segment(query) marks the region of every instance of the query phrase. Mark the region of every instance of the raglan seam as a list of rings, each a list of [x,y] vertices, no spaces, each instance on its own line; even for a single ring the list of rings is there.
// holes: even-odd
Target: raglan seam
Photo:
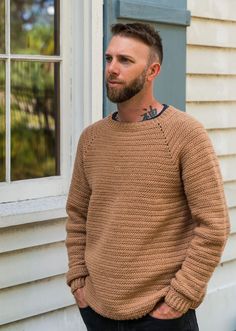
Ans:
[[[178,166],[177,166],[173,156],[172,153],[167,137],[163,128],[160,122],[158,121],[157,123],[159,127],[161,132],[162,132],[163,138],[164,136],[165,142],[167,147],[172,161],[176,171],[179,172]]]
[[[94,142],[97,138],[99,134],[99,129],[95,127],[94,129],[95,124],[93,125],[92,123],[92,125],[88,127],[83,131],[81,135],[82,139],[82,165],[85,177],[90,188],[91,191],[93,189],[90,187],[88,177],[85,166],[86,158],[86,157]],[[100,121],[100,122],[104,120],[104,119]],[[97,121],[96,125],[98,123]],[[96,129],[96,133],[95,131]],[[86,136],[87,134],[87,138]]]

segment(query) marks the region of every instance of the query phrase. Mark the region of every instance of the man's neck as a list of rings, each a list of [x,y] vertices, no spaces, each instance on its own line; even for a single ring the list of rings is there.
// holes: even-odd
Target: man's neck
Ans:
[[[148,120],[157,116],[158,113],[162,110],[163,106],[162,104],[153,98],[153,99],[148,100],[140,102],[129,102],[130,100],[127,101],[123,103],[118,104],[118,111],[117,120],[123,122],[138,122]]]

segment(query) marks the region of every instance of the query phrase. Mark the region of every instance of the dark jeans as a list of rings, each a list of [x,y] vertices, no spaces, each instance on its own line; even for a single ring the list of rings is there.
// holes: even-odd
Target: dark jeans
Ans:
[[[86,326],[88,331],[199,331],[195,313],[195,310],[190,310],[179,318],[166,320],[154,318],[148,314],[141,318],[134,320],[125,320],[119,321],[107,318],[104,317],[97,313],[90,307],[84,308],[79,308],[82,318]]]

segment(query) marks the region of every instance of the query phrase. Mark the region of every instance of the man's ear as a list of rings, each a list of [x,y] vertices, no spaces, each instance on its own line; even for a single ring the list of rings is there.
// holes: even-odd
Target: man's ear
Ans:
[[[160,63],[156,62],[155,62],[151,64],[148,69],[147,80],[150,81],[154,80],[160,73],[161,67]]]

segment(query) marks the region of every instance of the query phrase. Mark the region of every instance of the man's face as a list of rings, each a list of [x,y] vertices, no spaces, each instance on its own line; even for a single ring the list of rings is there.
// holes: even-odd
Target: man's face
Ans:
[[[106,81],[107,95],[110,100],[115,103],[120,103],[128,100],[141,91],[145,86],[149,55],[150,50],[148,46],[138,40],[121,36],[114,36],[111,40],[106,52]]]

